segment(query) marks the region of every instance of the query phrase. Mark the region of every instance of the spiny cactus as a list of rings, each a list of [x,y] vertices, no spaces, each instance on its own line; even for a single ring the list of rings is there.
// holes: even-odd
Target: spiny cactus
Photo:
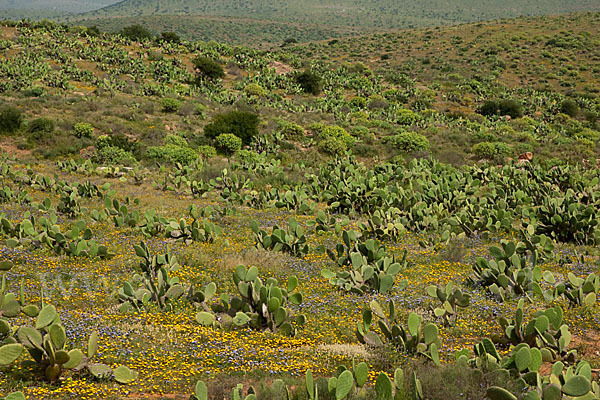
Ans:
[[[507,297],[525,296],[531,300],[529,293],[543,294],[540,284],[543,277],[552,282],[554,278],[549,271],[542,273],[541,268],[535,264],[542,253],[530,242],[516,242],[503,240],[500,247],[493,246],[488,249],[495,259],[489,261],[480,257],[473,266],[474,274],[468,278],[472,284],[484,286],[500,300],[504,301]],[[547,239],[538,236],[539,241],[546,243]]]
[[[259,330],[268,329],[274,332],[280,332],[289,336],[294,336],[298,327],[302,326],[306,320],[304,315],[294,315],[288,304],[298,305],[302,304],[302,295],[297,291],[298,283],[297,277],[290,276],[285,287],[280,287],[277,280],[273,278],[268,278],[265,283],[258,277],[259,271],[255,266],[248,268],[242,265],[238,265],[233,274],[233,281],[237,288],[239,297],[233,296],[221,295],[219,303],[210,304],[210,312],[206,307],[196,315],[196,321],[202,325],[209,326],[233,324],[237,326],[248,326]]]
[[[385,343],[389,343],[393,346],[410,354],[416,354],[424,356],[433,361],[437,366],[440,363],[438,351],[441,346],[441,341],[439,337],[439,331],[436,325],[432,323],[423,324],[423,318],[412,311],[408,316],[406,328],[399,324],[394,305],[392,301],[389,302],[389,311],[387,315],[377,301],[374,300],[369,303],[369,308],[365,308],[362,313],[362,321],[357,323],[356,336],[360,342],[372,346],[381,346]],[[371,324],[374,313],[379,318],[378,325],[382,334],[380,335],[371,329]]]
[[[524,320],[523,299],[518,304],[514,319],[499,318],[499,322],[504,333],[504,336],[495,338],[497,342],[515,344],[525,343],[532,347],[539,348],[544,355],[544,359],[550,360],[554,359],[558,356],[566,359],[573,360],[576,354],[576,350],[567,350],[571,340],[571,334],[566,324],[563,324],[563,312],[560,307],[550,308],[543,311],[537,311],[534,316],[529,322],[525,323]]]
[[[250,223],[256,241],[256,245],[269,250],[286,252],[296,256],[305,256],[309,251],[309,246],[306,242],[306,238],[303,227],[293,218],[288,219],[288,226],[286,230],[281,229],[277,226],[274,226],[270,235],[264,230],[259,229],[258,223],[255,220]]]
[[[120,308],[121,312],[128,312],[142,308],[146,308],[150,302],[156,303],[160,309],[166,309],[171,308],[173,301],[183,296],[187,290],[180,282],[178,277],[171,277],[170,273],[178,271],[180,267],[175,256],[168,252],[164,254],[156,255],[151,255],[149,250],[145,243],[141,241],[140,245],[134,245],[136,255],[142,259],[139,265],[142,274],[136,274],[131,282],[125,282],[121,288],[117,292],[119,300],[122,304]]]
[[[324,268],[321,273],[332,284],[344,290],[360,293],[373,290],[384,293],[390,290],[394,286],[396,274],[408,268],[409,263],[406,259],[407,251],[404,252],[402,259],[398,260],[394,257],[387,254],[384,246],[374,239],[369,239],[364,242],[359,242],[356,233],[352,231],[346,231],[342,234],[345,246],[339,243],[336,249],[336,254],[328,250],[329,257],[341,266],[350,268],[336,273]],[[400,282],[400,289],[404,289],[408,283],[407,279]]]
[[[439,318],[443,318],[447,325],[451,325],[456,318],[457,310],[459,308],[466,308],[470,304],[471,296],[468,294],[464,293],[458,288],[454,287],[453,283],[449,282],[446,286],[438,287],[433,285],[428,287],[426,290],[428,295],[433,298],[438,300],[442,303],[441,307],[432,307],[434,315]]]

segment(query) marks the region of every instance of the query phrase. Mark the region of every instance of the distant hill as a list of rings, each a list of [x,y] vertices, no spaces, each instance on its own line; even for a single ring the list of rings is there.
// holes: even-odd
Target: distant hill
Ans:
[[[556,14],[575,11],[600,10],[600,3],[596,0],[575,0],[567,2],[563,0],[507,0],[503,1],[489,0],[478,1],[474,0],[404,0],[291,0],[275,1],[253,0],[124,0],[120,2],[86,14],[87,17],[100,17],[158,15],[204,15],[238,17],[301,23],[321,23],[330,25],[372,27],[388,29],[415,26],[434,25],[521,16]]]
[[[516,0],[496,1],[454,0],[450,2],[443,0],[334,0],[285,0],[281,1],[245,0],[125,0],[99,9],[67,18],[67,22],[86,25],[96,25],[105,30],[118,31],[123,27],[135,23],[140,23],[157,33],[166,30],[172,30],[191,40],[213,40],[259,47],[258,44],[279,44],[287,38],[293,38],[301,42],[338,37],[350,34],[375,32],[384,30],[445,25],[512,17],[557,14],[578,11],[600,11],[600,2],[596,0]]]
[[[105,7],[118,2],[117,0],[0,0],[0,9],[41,10],[49,10],[78,13],[89,11]]]

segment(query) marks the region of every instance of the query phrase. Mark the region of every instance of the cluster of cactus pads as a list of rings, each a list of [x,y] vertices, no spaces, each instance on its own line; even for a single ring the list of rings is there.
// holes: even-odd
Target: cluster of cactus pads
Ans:
[[[389,312],[386,314],[381,306],[377,301],[374,300],[369,303],[369,308],[365,308],[362,313],[362,321],[357,323],[356,335],[359,341],[370,346],[378,347],[385,344],[389,344],[409,354],[415,354],[423,356],[433,361],[436,365],[440,365],[439,353],[438,351],[441,346],[438,327],[432,323],[423,323],[423,318],[412,311],[408,316],[405,328],[398,320],[398,316],[395,311],[395,307],[393,301],[389,301]],[[371,325],[373,318],[373,314],[379,318],[378,325],[381,335],[371,329]]]
[[[393,380],[384,372],[380,372],[375,381],[374,390],[367,391],[367,384],[369,376],[369,366],[364,362],[357,364],[350,370],[343,366],[338,367],[336,376],[329,378],[323,378],[315,379],[310,368],[305,372],[304,387],[289,388],[281,379],[276,379],[272,384],[269,392],[278,399],[287,400],[302,398],[308,398],[308,400],[317,400],[322,396],[336,400],[355,399],[364,399],[375,398],[379,400],[394,400],[399,399],[424,400],[421,382],[413,371],[410,377],[410,392],[408,388],[408,382],[406,382],[403,370],[399,368],[394,371]],[[232,400],[257,400],[257,390],[251,386],[244,397],[243,386],[240,384],[233,388],[230,398]],[[208,392],[206,384],[202,381],[198,381],[190,400],[208,400]]]
[[[294,315],[293,311],[289,308],[289,304],[297,306],[302,303],[302,295],[297,291],[298,283],[297,277],[290,276],[285,287],[280,286],[276,278],[268,278],[264,283],[259,277],[259,269],[254,266],[247,268],[240,264],[233,273],[233,279],[238,291],[237,296],[222,295],[219,302],[212,304],[209,310],[200,311],[196,317],[197,322],[205,326],[226,325],[233,324],[237,326],[248,326],[260,330],[268,329],[274,332],[280,332],[289,336],[294,336],[298,327],[303,325],[305,321],[305,315]]]
[[[540,349],[521,343],[511,349],[505,357],[501,357],[490,339],[485,339],[474,346],[475,358],[469,359],[467,348],[457,354],[457,366],[468,366],[502,378],[501,381],[514,380],[519,397],[503,387],[492,386],[487,389],[487,399],[492,400],[560,400],[566,399],[589,400],[595,400],[600,398],[600,389],[598,383],[592,380],[592,370],[589,364],[583,361],[568,367],[561,361],[556,362],[551,366],[550,374],[546,376],[541,374],[541,367],[544,360],[544,356]]]
[[[8,365],[19,359],[22,353],[26,350],[48,381],[57,381],[66,370],[79,371],[84,369],[97,378],[108,378],[113,377],[118,383],[129,383],[137,379],[137,373],[124,366],[112,370],[108,365],[90,362],[98,350],[98,335],[95,331],[89,338],[86,352],[79,349],[68,350],[66,333],[56,309],[53,305],[42,305],[41,308],[34,304],[25,305],[23,288],[19,299],[14,294],[6,292],[6,281],[3,275],[0,296],[0,365]],[[22,316],[35,318],[33,325],[11,326],[9,320],[14,319],[20,320]],[[7,271],[12,268],[12,263],[3,260],[0,264],[0,271]]]
[[[362,293],[374,290],[383,293],[389,291],[394,285],[397,274],[409,267],[406,258],[407,252],[405,251],[403,257],[399,260],[387,253],[384,246],[376,239],[368,239],[362,243],[358,238],[358,234],[354,231],[344,231],[342,235],[343,243],[336,246],[336,251],[327,250],[328,256],[340,266],[347,268],[336,273],[327,269],[321,271],[322,276],[328,279],[330,283],[346,291]],[[409,281],[403,280],[400,284],[400,288],[405,288]]]
[[[264,230],[260,229],[256,221],[252,221],[250,225],[255,237],[257,247],[261,247],[268,250],[286,252],[295,256],[305,256],[309,251],[309,247],[306,243],[306,237],[304,233],[304,228],[293,218],[288,219],[288,225],[287,229],[282,229],[277,226],[274,226],[270,235]]]

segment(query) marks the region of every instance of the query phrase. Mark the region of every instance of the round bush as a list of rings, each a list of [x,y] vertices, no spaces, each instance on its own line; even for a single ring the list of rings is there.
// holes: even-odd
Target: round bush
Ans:
[[[92,136],[93,132],[93,128],[91,124],[83,122],[82,122],[75,124],[73,128],[74,133],[77,138],[89,138]]]
[[[295,81],[302,89],[305,93],[309,93],[314,95],[318,95],[321,91],[322,79],[319,75],[311,71],[305,71],[300,73],[295,76]]]
[[[216,143],[217,147],[222,151],[227,154],[232,154],[240,150],[242,146],[242,140],[237,136],[233,134],[229,133],[224,133],[216,137]]]
[[[134,156],[129,152],[122,149],[118,147],[112,146],[105,146],[97,150],[92,157],[93,161],[100,164],[108,164],[112,165],[116,164],[123,165],[131,165],[135,164],[136,160]]]
[[[207,145],[202,145],[197,148],[197,151],[204,160],[209,159],[215,156],[216,156],[216,150],[213,146]]]
[[[561,103],[560,110],[561,113],[568,115],[571,117],[576,117],[579,113],[579,107],[573,100],[567,99]]]
[[[128,38],[133,41],[140,41],[145,40],[152,39],[153,35],[148,29],[138,24],[129,26],[123,28],[119,33],[122,36]]]
[[[21,126],[23,121],[23,117],[21,111],[14,107],[8,106],[0,108],[0,133],[13,133],[18,130]]]
[[[343,155],[347,149],[343,142],[339,141],[332,137],[330,137],[320,141],[318,144],[318,150],[324,153],[332,155]]]
[[[51,133],[54,131],[55,127],[54,121],[47,118],[38,118],[29,122],[27,126],[27,131],[30,133],[34,133],[38,132],[43,133]]]
[[[161,102],[162,111],[168,113],[173,113],[178,112],[181,106],[181,102],[179,100],[172,98],[162,98],[160,102]]]
[[[241,139],[244,145],[248,145],[252,140],[252,138],[258,134],[258,128],[259,120],[258,115],[250,112],[240,111],[232,111],[227,113],[216,115],[210,123],[204,127],[204,134],[209,138],[215,138],[220,135],[226,133],[230,133],[235,135]]]
[[[343,128],[339,126],[335,125],[333,126],[326,126],[319,135],[321,139],[325,139],[332,138],[341,142],[344,146],[345,150],[351,148],[355,142],[355,138],[351,135]]]
[[[219,79],[225,77],[225,73],[223,68],[219,62],[209,57],[203,56],[197,56],[193,61],[196,70],[197,78],[205,78],[210,80],[214,80]]]
[[[244,91],[247,95],[251,96],[264,97],[267,95],[267,90],[257,84],[252,83],[247,85],[244,89]]]
[[[164,140],[165,144],[170,144],[179,146],[183,147],[187,147],[188,145],[186,139],[180,136],[172,134],[170,134],[166,136]]]
[[[392,137],[390,143],[397,149],[404,152],[409,152],[426,151],[430,148],[430,144],[427,138],[419,133],[413,132],[402,132]]]
[[[149,158],[161,161],[167,161],[173,163],[179,163],[185,165],[193,164],[198,158],[198,153],[191,148],[179,146],[174,144],[167,144],[163,146],[153,146],[148,148],[146,155]]]
[[[284,120],[280,120],[278,123],[278,132],[282,134],[286,139],[291,140],[301,140],[304,136],[304,128],[298,124]]]
[[[482,142],[476,144],[472,147],[471,152],[481,159],[491,160],[496,161],[500,161],[511,153],[511,148],[506,143],[500,142]]]
[[[398,112],[396,122],[401,125],[408,126],[408,125],[412,125],[418,122],[419,118],[418,114],[410,110],[406,109],[400,109]]]

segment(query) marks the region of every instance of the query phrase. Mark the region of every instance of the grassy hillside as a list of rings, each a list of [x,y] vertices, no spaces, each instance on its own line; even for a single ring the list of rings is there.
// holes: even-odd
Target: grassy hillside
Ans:
[[[0,0],[0,15],[2,19],[13,20],[17,20],[25,18],[39,19],[44,18],[59,18],[71,13],[76,14],[90,11],[105,7],[117,2],[116,0],[16,0]]]
[[[594,0],[580,0],[569,2],[554,0],[530,1],[474,2],[470,0],[462,0],[449,2],[436,0],[420,1],[413,0],[400,2],[387,0],[372,1],[358,0],[344,0],[335,2],[306,0],[296,1],[267,2],[254,0],[241,2],[234,1],[139,0],[127,0],[69,19],[87,24],[97,23],[116,32],[136,17],[155,16],[159,18],[142,20],[148,28],[158,31],[176,15],[193,16],[210,16],[253,19],[270,22],[252,24],[252,39],[256,42],[266,40],[270,43],[280,43],[287,37],[293,37],[300,41],[331,38],[348,29],[366,32],[425,26],[435,26],[519,16],[556,14],[577,11],[600,11],[600,5]],[[191,40],[202,40],[207,36],[214,40],[229,40],[220,30],[222,25],[217,24],[215,31],[208,27],[201,32],[190,24],[194,19],[184,19],[178,31]],[[284,33],[288,36],[273,34],[274,23],[289,23],[296,24]],[[294,29],[311,30],[315,25],[321,29],[311,35],[304,35]],[[231,42],[237,44],[252,44],[242,36],[242,40]]]
[[[263,20],[246,18],[210,16],[191,16],[187,15],[167,16],[161,15],[159,16],[146,16],[106,18],[102,17],[81,19],[76,16],[64,19],[71,24],[79,24],[87,26],[96,26],[103,31],[116,32],[127,26],[140,24],[157,34],[167,31],[176,33],[182,37],[192,40],[213,41],[237,45],[244,45],[259,48],[271,48],[280,46],[285,40],[292,38],[299,42],[305,42],[360,34],[365,32],[363,28],[355,27],[330,26],[326,24],[304,23],[293,23],[269,20]]]
[[[599,399],[600,238],[600,14],[591,12],[399,31],[297,45],[271,51],[214,42],[177,41],[175,37],[137,42],[118,36],[47,22],[4,22],[0,28],[0,395],[20,391],[6,399],[189,399],[194,391],[197,399],[298,400],[342,400],[467,400]]]

